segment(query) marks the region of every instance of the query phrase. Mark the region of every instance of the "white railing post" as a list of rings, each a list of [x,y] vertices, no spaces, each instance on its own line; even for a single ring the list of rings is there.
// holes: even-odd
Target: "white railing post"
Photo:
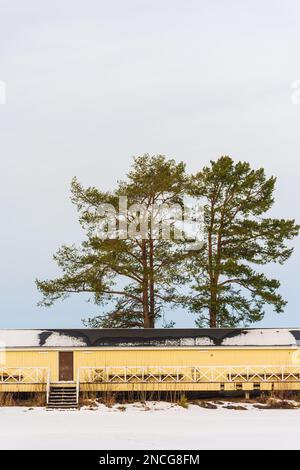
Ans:
[[[49,403],[50,387],[50,370],[48,367],[47,376],[46,393],[46,401],[47,405]]]
[[[79,399],[80,383],[80,368],[77,369],[76,387],[76,400],[77,404],[79,403]]]

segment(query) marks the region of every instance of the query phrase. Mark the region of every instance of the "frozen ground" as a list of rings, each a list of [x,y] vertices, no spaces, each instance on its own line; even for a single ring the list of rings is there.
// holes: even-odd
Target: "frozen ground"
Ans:
[[[40,408],[33,409],[14,407],[0,408],[0,449],[217,449],[300,449],[300,409],[258,410],[250,404],[245,405],[247,410],[233,410],[225,409],[220,406],[216,409],[206,409],[191,404],[188,409],[166,403],[154,402],[143,406],[139,404],[126,405],[126,411],[121,411],[116,404],[112,409],[102,405],[94,410],[85,409],[66,411],[50,411]]]

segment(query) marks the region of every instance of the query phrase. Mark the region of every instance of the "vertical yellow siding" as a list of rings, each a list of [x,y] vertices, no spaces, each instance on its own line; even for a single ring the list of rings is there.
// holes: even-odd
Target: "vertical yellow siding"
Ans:
[[[74,381],[76,378],[78,367],[107,366],[141,366],[154,365],[158,366],[221,365],[282,365],[292,363],[292,355],[296,350],[292,348],[280,349],[221,349],[210,349],[150,349],[112,350],[108,349],[90,350],[78,350],[74,351]],[[49,367],[51,372],[50,381],[58,381],[58,357],[59,351],[55,350],[49,350],[45,351],[41,350],[21,350],[17,351],[6,351],[5,358],[5,363],[1,364],[2,367]]]
[[[51,372],[50,381],[58,381],[58,351],[33,351],[21,350],[19,351],[6,351],[5,358],[5,364],[0,365],[3,367],[49,367]]]
[[[292,355],[295,349],[213,349],[206,350],[176,349],[153,350],[149,349],[115,350],[107,350],[103,349],[96,351],[75,351],[74,356],[74,363],[75,373],[79,367],[106,366],[140,366],[155,365],[159,366],[176,365],[180,366],[197,365],[280,365],[292,363]]]

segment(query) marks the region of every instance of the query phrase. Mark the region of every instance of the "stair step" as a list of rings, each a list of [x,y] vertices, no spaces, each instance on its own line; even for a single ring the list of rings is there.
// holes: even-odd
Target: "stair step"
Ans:
[[[67,400],[63,400],[53,399],[49,398],[49,402],[60,403],[70,403],[77,402],[77,401],[74,397],[74,399]]]
[[[47,408],[48,407],[59,408],[76,408],[77,406],[77,404],[66,405],[60,404],[48,404]]]
[[[74,398],[78,397],[75,395],[77,394],[71,395],[54,395],[50,394],[50,397],[53,397],[58,399],[62,399],[67,398],[65,399]]]
[[[51,389],[66,389],[70,390],[72,389],[76,389],[76,386],[53,386],[52,384]]]
[[[50,395],[49,399],[50,398],[52,398],[58,400],[62,400],[75,399],[78,397],[74,396],[61,397]]]
[[[47,407],[60,408],[75,408],[79,405],[76,403],[65,404],[59,403],[48,403]]]
[[[76,400],[77,397],[74,394],[74,397],[55,397],[52,395],[50,395],[49,398],[53,398],[55,400],[61,400],[59,401],[66,400]]]
[[[75,392],[76,390],[76,388],[51,388],[51,392]]]
[[[61,385],[51,385],[52,390],[54,389],[58,389],[71,390],[77,387],[75,386],[77,385],[69,385],[71,386],[64,387]]]
[[[68,393],[63,393],[51,392],[50,391],[51,395],[64,396],[71,396],[76,395],[76,392]]]
[[[76,403],[78,402],[74,399],[75,400],[53,400],[49,399],[49,403],[60,404],[67,404]]]
[[[55,395],[57,397],[75,397],[76,395],[76,393],[53,393],[49,392],[51,393],[49,394],[54,396]]]
[[[74,409],[78,408],[77,395],[77,391],[76,386],[71,386],[69,387],[61,385],[50,386],[48,403],[47,406],[48,409]]]
[[[65,396],[67,397],[72,396],[76,396],[76,393],[71,393],[67,394],[63,393],[62,394],[52,393],[50,391],[50,395],[53,396],[63,397]]]
[[[76,399],[75,398],[71,399],[62,400],[53,398],[50,397],[49,400],[49,402],[62,403],[76,402]]]
[[[76,390],[76,387],[51,387],[51,390]]]
[[[75,408],[79,405],[77,403],[67,404],[56,404],[50,403],[46,406],[48,407],[59,408]]]

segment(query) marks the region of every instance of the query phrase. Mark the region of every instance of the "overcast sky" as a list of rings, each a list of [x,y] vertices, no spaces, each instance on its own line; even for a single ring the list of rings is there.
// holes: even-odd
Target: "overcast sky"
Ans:
[[[236,160],[247,160],[255,167],[264,166],[268,175],[278,176],[276,204],[273,213],[279,217],[300,219],[299,200],[300,174],[299,170],[300,106],[292,96],[292,83],[300,79],[300,5],[298,1],[287,1],[145,0],[44,0],[0,0],[0,80],[6,83],[6,104],[0,104],[1,218],[0,327],[81,327],[81,319],[100,311],[80,297],[74,297],[49,309],[36,307],[39,297],[34,284],[35,277],[46,278],[57,274],[52,255],[62,243],[79,242],[82,238],[75,211],[69,200],[70,179],[76,175],[83,184],[109,189],[128,169],[132,156],[147,152],[160,153],[186,162],[189,171],[194,171],[223,154],[228,154]],[[281,292],[290,303],[281,316],[268,312],[261,326],[300,326],[299,291],[300,244],[298,239],[293,257],[285,266],[274,266],[269,271],[282,282]],[[177,312],[177,326],[193,326],[193,316]]]

